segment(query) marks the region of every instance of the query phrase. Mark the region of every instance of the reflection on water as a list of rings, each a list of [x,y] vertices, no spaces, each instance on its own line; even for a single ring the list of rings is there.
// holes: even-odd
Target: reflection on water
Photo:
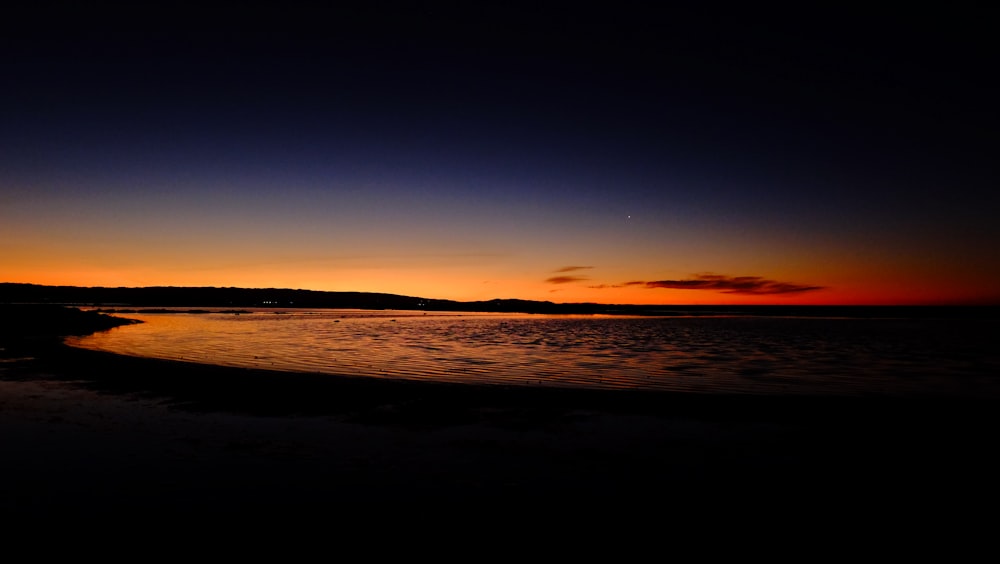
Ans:
[[[473,383],[760,393],[834,393],[853,394],[904,393],[996,395],[1000,353],[994,352],[990,336],[997,334],[994,320],[873,319],[744,317],[660,317],[564,316],[339,310],[301,311],[252,310],[241,314],[221,313],[127,314],[145,322],[67,341],[75,346],[133,355],[278,370]]]

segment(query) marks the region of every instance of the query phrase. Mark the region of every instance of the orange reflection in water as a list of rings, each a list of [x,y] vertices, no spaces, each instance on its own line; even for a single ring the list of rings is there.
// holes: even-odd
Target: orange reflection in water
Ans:
[[[254,310],[250,313],[188,313],[127,315],[146,322],[69,340],[75,346],[135,355],[233,366],[342,375],[483,384],[682,391],[797,394],[942,393],[958,390],[995,395],[995,373],[1000,373],[1000,354],[989,340],[992,328],[964,320],[952,324],[923,319],[858,319],[842,318],[562,316],[343,310]]]

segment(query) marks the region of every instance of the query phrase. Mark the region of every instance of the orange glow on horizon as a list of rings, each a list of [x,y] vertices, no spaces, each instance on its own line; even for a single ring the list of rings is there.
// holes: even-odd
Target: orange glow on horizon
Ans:
[[[285,272],[269,275],[239,273],[167,274],[143,271],[60,270],[27,272],[8,269],[2,282],[25,283],[56,286],[107,287],[142,287],[157,286],[281,288],[327,291],[355,291],[385,293],[460,301],[485,301],[493,299],[520,299],[561,303],[590,303],[632,305],[991,305],[1000,304],[1000,297],[988,288],[950,289],[895,286],[886,281],[877,286],[854,285],[797,293],[756,295],[703,290],[632,287],[594,289],[583,285],[553,285],[527,279],[484,280],[470,275],[454,275],[438,278],[429,273],[399,272],[357,272],[337,277],[336,281],[325,280],[314,272],[296,273]]]

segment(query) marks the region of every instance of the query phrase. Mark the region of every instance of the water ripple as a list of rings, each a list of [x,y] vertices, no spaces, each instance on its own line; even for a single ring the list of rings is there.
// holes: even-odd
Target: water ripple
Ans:
[[[949,393],[997,395],[1000,354],[994,350],[991,336],[997,334],[995,321],[717,317],[570,317],[530,315],[424,314],[420,312],[371,312],[329,310],[283,312],[260,311],[237,316],[223,313],[195,314],[184,313],[127,315],[145,322],[68,340],[71,345],[132,355],[184,360],[222,365],[401,379],[616,389],[685,390],[755,393]]]

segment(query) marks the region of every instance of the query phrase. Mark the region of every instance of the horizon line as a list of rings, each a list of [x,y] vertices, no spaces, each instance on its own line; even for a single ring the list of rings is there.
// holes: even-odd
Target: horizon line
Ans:
[[[234,290],[290,292],[311,292],[321,294],[360,294],[379,295],[439,302],[450,302],[458,304],[471,304],[497,302],[523,302],[561,306],[591,306],[641,308],[684,307],[797,307],[988,307],[1000,307],[1000,302],[956,301],[940,301],[921,303],[825,303],[818,304],[797,302],[793,303],[656,303],[650,304],[594,302],[557,302],[550,300],[544,300],[520,298],[494,298],[478,300],[459,300],[448,298],[432,298],[399,293],[356,290],[318,290],[306,288],[227,286],[184,286],[164,285],[142,286],[100,286],[54,285],[23,282],[0,282],[0,286],[30,286],[42,288],[60,288],[84,290],[142,290],[165,289],[188,290]]]

